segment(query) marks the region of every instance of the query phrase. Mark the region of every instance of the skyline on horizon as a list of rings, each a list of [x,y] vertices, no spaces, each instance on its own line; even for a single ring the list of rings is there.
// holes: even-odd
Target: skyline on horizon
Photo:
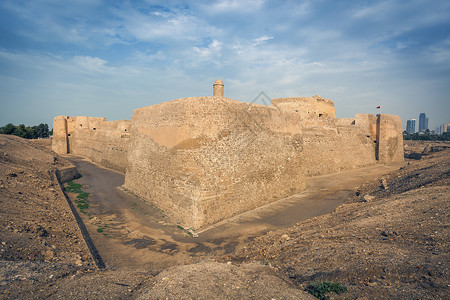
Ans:
[[[405,5],[403,1],[379,1],[355,2],[341,1],[209,1],[126,1],[84,0],[59,2],[48,0],[24,1],[2,0],[0,4],[0,102],[0,126],[10,123],[32,125],[47,123],[52,127],[52,118],[58,115],[105,117],[109,120],[130,119],[134,109],[186,97],[212,95],[212,83],[219,78],[225,82],[225,97],[250,103],[260,92],[265,92],[270,98],[299,97],[319,95],[335,102],[337,116],[341,118],[354,117],[355,113],[381,113],[401,115],[403,127],[407,121],[426,111],[432,129],[450,121],[450,2],[442,0],[434,1],[414,0]]]

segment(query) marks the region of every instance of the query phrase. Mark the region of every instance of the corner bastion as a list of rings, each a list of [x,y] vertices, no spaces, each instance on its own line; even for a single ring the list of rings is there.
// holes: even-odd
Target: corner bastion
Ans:
[[[168,215],[186,227],[199,229],[241,213],[305,190],[305,177],[333,173],[377,163],[389,163],[403,160],[403,146],[401,121],[399,116],[358,114],[352,119],[337,119],[333,101],[317,96],[273,99],[271,106],[240,102],[223,96],[223,82],[217,79],[213,85],[214,97],[195,97],[179,99],[134,110],[131,121],[107,121],[103,118],[57,116],[54,120],[53,150],[60,154],[71,153],[88,157],[101,165],[115,169],[125,174],[125,188],[164,211]]]

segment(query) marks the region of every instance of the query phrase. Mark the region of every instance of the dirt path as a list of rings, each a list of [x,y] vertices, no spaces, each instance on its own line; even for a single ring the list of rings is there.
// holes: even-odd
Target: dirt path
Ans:
[[[86,213],[81,215],[101,256],[107,267],[111,269],[132,270],[160,270],[171,266],[198,261],[207,256],[221,256],[233,253],[246,245],[257,236],[273,230],[289,227],[300,221],[331,212],[362,184],[367,181],[399,168],[401,165],[377,165],[361,169],[307,179],[307,191],[229,219],[201,231],[198,238],[193,238],[169,220],[157,209],[147,204],[118,188],[124,183],[124,175],[108,169],[102,168],[81,157],[69,156],[67,158],[74,163],[83,177],[76,181],[85,186],[85,191],[89,193],[90,206]]]

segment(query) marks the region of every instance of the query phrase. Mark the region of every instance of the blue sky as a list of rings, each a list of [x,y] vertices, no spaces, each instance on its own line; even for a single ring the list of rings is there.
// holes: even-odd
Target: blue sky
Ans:
[[[278,1],[248,0],[209,1],[27,0],[0,0],[0,126],[8,123],[34,125],[44,122],[50,125],[54,116],[61,115],[105,116],[108,120],[131,119],[133,109],[184,97],[211,95],[214,79],[221,78],[225,84],[225,97],[250,102],[263,90],[271,98],[318,95],[334,100],[338,117],[352,117],[356,113],[378,113],[376,106],[382,105],[381,113],[400,114],[405,125],[407,119],[418,118],[419,112],[425,112],[430,119],[430,128],[450,120],[450,0],[369,1],[355,0]]]

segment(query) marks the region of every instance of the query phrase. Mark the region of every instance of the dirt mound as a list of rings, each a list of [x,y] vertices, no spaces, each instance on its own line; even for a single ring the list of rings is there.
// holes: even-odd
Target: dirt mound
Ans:
[[[316,281],[337,281],[349,287],[349,291],[335,298],[356,298],[364,295],[372,299],[378,298],[389,299],[397,298],[408,299],[445,299],[448,295],[449,265],[449,244],[448,217],[450,205],[449,170],[450,149],[430,155],[421,161],[412,161],[406,167],[361,187],[353,198],[330,214],[318,217],[299,223],[291,229],[275,231],[258,238],[246,249],[235,256],[237,261],[264,261],[283,274],[288,276],[301,287]]]
[[[222,263],[210,262],[201,263],[177,267],[161,272],[156,278],[154,286],[150,289],[142,294],[138,299],[166,299],[169,295],[171,299],[281,299],[317,299],[307,293],[298,289],[289,282],[279,278],[275,272],[268,267],[258,264],[245,264],[238,266]]]

